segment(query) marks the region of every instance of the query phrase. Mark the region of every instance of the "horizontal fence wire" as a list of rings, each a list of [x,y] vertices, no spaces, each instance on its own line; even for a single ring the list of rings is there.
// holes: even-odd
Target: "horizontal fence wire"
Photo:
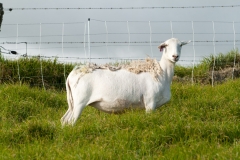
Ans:
[[[106,23],[104,22],[111,23],[126,23],[126,21],[107,21],[95,19],[91,19],[91,21],[101,22]],[[18,25],[20,26],[39,25],[39,23],[19,23]],[[48,23],[40,23],[43,25],[60,25],[63,24],[58,22],[56,23],[52,23],[46,22]],[[87,23],[83,21],[81,22],[63,22],[66,24],[83,24]],[[232,21],[214,21],[215,23],[232,24]],[[149,23],[149,21],[128,21],[128,23]],[[173,23],[190,23],[193,21],[170,21]],[[169,23],[169,21],[151,21],[151,23]],[[194,21],[194,23],[210,23],[213,21]],[[10,25],[11,26],[16,25],[15,23],[7,24],[3,23],[2,26],[3,26],[7,25],[6,26]],[[240,21],[235,21],[236,24],[240,23]]]
[[[4,8],[5,11],[20,10],[128,10],[151,9],[197,9],[214,8],[229,8],[240,7],[240,5],[211,5],[209,6],[172,6],[152,7],[75,7],[69,8],[71,7],[57,8],[48,7],[36,8]]]
[[[26,35],[24,36],[19,36],[19,38],[39,38],[39,35],[28,36]],[[76,34],[72,35],[64,35],[64,37],[75,37],[84,36],[84,34]],[[107,33],[109,35],[128,35],[128,33]],[[62,37],[62,35],[42,35],[42,37]],[[172,33],[170,33],[150,33],[153,35],[168,35]],[[131,33],[131,35],[149,35],[149,33]],[[215,35],[231,35],[234,33],[215,33]],[[192,35],[192,33],[184,33],[178,32],[180,33],[175,32],[175,34],[184,35]],[[195,33],[195,35],[212,35],[212,33]],[[106,35],[106,33],[96,33],[98,34],[90,34],[90,36]],[[0,36],[0,38],[14,38],[17,36]],[[239,35],[240,33],[235,33],[235,35]]]
[[[148,43],[146,44],[153,43],[161,43],[165,41],[109,41],[111,42],[107,41],[103,41],[89,42],[79,41],[81,42],[63,42],[59,41],[57,42],[41,42],[42,45],[43,44],[61,44],[63,43],[68,44],[85,43],[91,43],[95,44],[93,43],[99,44],[103,43],[103,44],[107,43],[114,44],[125,44],[134,43],[132,44],[137,43]],[[226,43],[230,42],[232,43],[235,42],[240,42],[240,40],[213,40],[215,41],[211,40],[199,41],[198,40],[193,42],[197,43],[201,43],[205,42],[207,43],[211,43],[216,42],[214,43],[228,42]],[[0,42],[0,44],[16,44],[16,42]],[[26,42],[29,44],[39,44],[40,42]],[[22,41],[21,43],[23,43]]]

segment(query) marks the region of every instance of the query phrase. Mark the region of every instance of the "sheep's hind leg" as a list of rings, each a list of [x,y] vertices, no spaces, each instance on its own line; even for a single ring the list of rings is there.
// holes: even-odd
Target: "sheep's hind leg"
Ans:
[[[81,103],[82,104],[78,104],[77,107],[74,107],[72,117],[71,115],[71,119],[70,124],[73,125],[74,125],[81,114],[83,110],[86,106],[85,104]]]
[[[79,105],[75,105],[72,110],[70,109],[67,110],[67,111],[61,119],[61,122],[63,126],[66,125],[74,125],[79,117],[82,111],[85,107],[85,105],[81,104],[77,104]]]
[[[71,116],[72,118],[72,113],[73,113],[71,109],[69,108],[62,118],[61,117],[61,122],[62,126],[63,126],[70,123],[69,119],[70,119]]]

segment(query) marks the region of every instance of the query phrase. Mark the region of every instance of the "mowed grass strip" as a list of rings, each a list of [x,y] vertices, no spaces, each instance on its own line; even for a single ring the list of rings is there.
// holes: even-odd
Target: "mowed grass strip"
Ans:
[[[240,79],[213,86],[207,85],[190,85],[179,83],[173,83],[172,88],[172,98],[170,102],[150,114],[146,114],[144,110],[129,110],[125,114],[117,115],[103,113],[91,107],[86,107],[78,121],[74,127],[70,126],[62,128],[60,123],[60,119],[67,109],[66,95],[65,91],[47,90],[36,88],[31,88],[25,85],[1,85],[0,88],[0,153],[0,159],[238,159],[240,150],[240,98]]]

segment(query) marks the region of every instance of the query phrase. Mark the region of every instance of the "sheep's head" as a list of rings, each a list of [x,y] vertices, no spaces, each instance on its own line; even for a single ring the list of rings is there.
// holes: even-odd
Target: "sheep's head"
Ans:
[[[167,58],[169,60],[174,63],[178,61],[180,59],[181,51],[182,46],[187,44],[191,41],[185,42],[179,41],[179,40],[175,38],[172,38],[168,40],[163,43],[161,43],[158,47],[160,50],[160,52],[163,51],[163,56]]]

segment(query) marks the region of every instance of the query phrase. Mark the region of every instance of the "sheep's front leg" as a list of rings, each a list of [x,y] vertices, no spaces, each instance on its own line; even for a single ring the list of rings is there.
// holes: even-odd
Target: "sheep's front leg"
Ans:
[[[165,96],[163,96],[159,98],[160,97],[150,98],[146,98],[146,100],[144,104],[145,106],[146,112],[149,113],[153,111],[157,108],[167,103],[167,101],[168,103],[170,99],[170,95],[168,95],[164,97]]]
[[[150,113],[155,110],[156,106],[156,103],[153,101],[148,101],[150,102],[146,102],[145,105],[146,113]]]

